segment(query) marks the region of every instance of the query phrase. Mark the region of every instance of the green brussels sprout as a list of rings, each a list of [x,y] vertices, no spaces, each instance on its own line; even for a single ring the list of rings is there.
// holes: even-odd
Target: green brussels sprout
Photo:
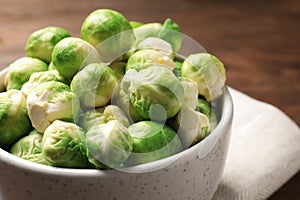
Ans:
[[[11,64],[9,65],[9,69],[8,73],[6,77],[7,86],[7,90],[12,89],[16,89],[20,90],[23,84],[28,81],[31,75],[32,74],[36,72],[47,71],[48,69],[48,65],[44,62],[38,59],[34,58],[27,57],[23,57],[19,59],[18,59]]]
[[[128,131],[133,141],[133,152],[128,159],[124,165],[130,166],[135,165],[142,164],[158,160],[176,154],[182,150],[182,145],[180,140],[175,132],[169,127],[165,125],[152,121],[140,121],[128,127]]]
[[[210,124],[209,125],[209,120],[207,116],[199,112],[194,110],[192,107],[188,106],[183,106],[175,118],[173,118],[170,126],[175,130],[176,130],[179,136],[184,148],[187,148],[197,143],[206,137]]]
[[[171,44],[167,42],[166,41],[156,37],[149,37],[143,40],[138,44],[136,48],[139,50],[144,49],[152,49],[160,52],[166,56],[173,60],[174,59],[174,55]]]
[[[116,120],[112,120],[104,124],[94,126],[87,132],[86,137],[86,142],[87,156],[90,163],[94,164],[96,168],[120,168],[124,162],[128,158],[132,151],[133,147],[133,143],[127,129],[120,121]]]
[[[121,84],[121,88],[120,92],[123,98],[126,103],[130,100],[133,107],[144,119],[151,119],[155,121],[163,121],[171,117],[175,116],[180,109],[184,98],[184,91],[182,86],[180,82],[176,76],[168,69],[164,67],[160,66],[152,66],[145,69],[140,70],[139,72],[133,69],[128,70],[122,80]],[[121,108],[126,112],[128,112],[127,107],[121,107],[125,105],[120,104]]]
[[[95,63],[100,62],[100,57],[96,49],[92,45],[85,41],[79,38],[71,37],[67,37],[58,42],[55,46],[52,53],[52,61],[55,68],[60,73],[68,79],[71,80],[76,73],[87,65],[91,63]]]
[[[81,28],[81,35],[83,39],[91,44],[96,47],[98,51],[103,62],[110,63],[117,58],[121,56],[125,53],[130,50],[135,38],[132,28],[128,20],[120,13],[116,11],[108,9],[99,9],[90,13],[84,21]]]
[[[73,123],[57,120],[56,120],[49,126],[48,126],[44,133],[42,141],[42,153],[45,158],[51,165],[59,167],[81,168],[85,168],[88,164],[84,142],[84,137],[85,133],[83,129]]]
[[[195,110],[201,113],[202,113],[208,117],[210,122],[210,127],[208,131],[208,133],[215,129],[218,123],[218,119],[216,113],[212,107],[211,104],[206,101],[206,100],[200,98],[199,97],[197,106]]]
[[[32,133],[22,138],[15,143],[12,147],[10,151],[12,154],[21,158],[27,160],[41,164],[47,165],[51,165],[45,159],[42,153],[42,148],[41,144],[43,136],[42,134],[36,133]]]
[[[208,117],[210,117],[210,115],[212,111],[210,104],[205,100],[200,98],[197,101],[196,111],[200,112],[204,114]]]
[[[5,92],[0,93],[0,145],[10,146],[23,136],[28,134],[32,128],[30,120],[27,113],[26,102],[26,98],[21,91],[12,89]]]
[[[198,104],[198,90],[197,83],[196,83],[192,80],[188,78],[184,77],[180,77],[179,79],[181,84],[182,84],[184,91],[184,98],[183,105],[188,106],[189,106],[195,110]]]
[[[159,65],[167,68],[171,70],[173,70],[175,66],[173,61],[168,57],[162,53],[158,51],[151,49],[143,49],[145,50],[140,50],[131,55],[127,61],[126,70],[127,71],[130,69],[134,69],[138,71],[139,71],[142,69],[144,69],[154,65]]]
[[[54,81],[50,81],[48,82],[44,82],[38,85],[27,97],[27,103],[26,101],[29,116],[32,124],[34,128],[43,133],[48,126],[55,120],[60,119],[73,122],[77,122],[79,118],[80,112],[80,104],[79,99],[76,94],[70,91],[69,86],[60,82]]]
[[[118,62],[114,62],[109,65],[109,66],[114,72],[118,80],[123,76],[124,76],[127,63],[122,61],[116,61]]]
[[[222,62],[214,56],[208,53],[197,53],[188,56],[184,61],[182,67],[181,71],[182,75],[189,78],[193,80],[197,83],[198,87],[198,94],[204,96],[207,101],[211,102],[222,94],[222,89],[225,83],[226,79],[226,74],[224,66]]]
[[[92,126],[106,123],[112,120],[117,120],[121,122],[124,126],[128,127],[130,124],[126,116],[122,110],[118,106],[112,105],[107,105],[109,106],[89,110],[82,114],[78,123],[85,131],[88,131]]]
[[[78,95],[82,104],[87,107],[101,107],[107,105],[112,96],[115,89],[118,83],[117,77],[116,76],[112,69],[105,65],[101,63],[92,63],[87,66],[75,75],[71,83],[71,90]]]
[[[165,20],[164,24],[158,23],[150,23],[142,25],[134,29],[134,31],[136,38],[135,46],[138,46],[139,43],[145,39],[149,37],[157,37],[164,40],[172,45],[172,48],[174,52],[176,52],[180,49],[182,41],[182,35],[180,27],[170,19],[169,18]]]
[[[24,83],[21,89],[22,92],[27,95],[31,93],[34,89],[36,87],[43,82],[56,81],[68,84],[68,80],[60,74],[59,73],[57,70],[49,70],[51,71],[37,72],[33,73],[30,77],[28,82]]]
[[[51,60],[52,51],[54,47],[58,42],[64,38],[72,36],[65,29],[58,27],[50,26],[38,30],[34,32],[29,36],[25,49],[26,51],[26,55],[29,57],[37,58],[46,62],[50,64]]]

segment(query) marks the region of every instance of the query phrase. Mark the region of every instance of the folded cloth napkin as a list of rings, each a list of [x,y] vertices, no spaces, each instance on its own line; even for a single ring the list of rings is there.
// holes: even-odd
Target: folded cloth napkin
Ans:
[[[298,126],[280,110],[273,106],[256,100],[236,90],[230,88],[230,92],[233,98],[234,112],[232,132],[228,156],[221,182],[212,200],[260,200],[268,198],[274,192],[278,189],[294,175],[299,172],[300,166],[300,130]]]

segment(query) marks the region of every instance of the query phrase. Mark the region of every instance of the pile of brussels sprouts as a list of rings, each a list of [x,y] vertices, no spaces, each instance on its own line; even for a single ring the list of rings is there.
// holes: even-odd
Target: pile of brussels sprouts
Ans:
[[[10,64],[4,83],[6,89],[0,93],[0,147],[23,159],[51,166],[75,168],[96,168],[100,169],[119,168],[151,162],[173,155],[196,144],[208,135],[217,125],[217,117],[211,102],[220,96],[226,79],[224,66],[216,57],[208,53],[195,53],[184,58],[177,53],[182,44],[182,34],[179,26],[169,18],[163,23],[148,23],[130,22],[119,12],[108,9],[99,9],[90,13],[81,25],[81,37],[72,37],[68,31],[62,28],[53,26],[43,28],[32,33],[27,40],[26,55]]]

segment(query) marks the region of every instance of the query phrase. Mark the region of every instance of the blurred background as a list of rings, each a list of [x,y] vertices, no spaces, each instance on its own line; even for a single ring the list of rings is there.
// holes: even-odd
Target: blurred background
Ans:
[[[216,0],[212,1],[204,0],[150,0],[132,0],[128,1],[120,0],[28,0],[24,1],[14,0],[0,0],[0,69],[6,67],[16,59],[25,56],[25,44],[28,37],[33,31],[50,25],[59,26],[66,29],[74,36],[79,37],[81,25],[86,16],[92,11],[99,8],[109,8],[117,10],[124,14],[128,20],[144,22],[162,22],[167,18],[171,18],[181,27],[183,32],[197,41],[210,53],[214,54],[225,64],[227,72],[227,84],[232,87],[252,97],[276,106],[284,112],[300,126],[300,30],[300,2],[296,0],[284,1],[285,0],[261,1],[257,0],[247,1],[230,0],[226,1]],[[300,199],[300,175],[299,173],[273,195],[269,199],[273,200]]]

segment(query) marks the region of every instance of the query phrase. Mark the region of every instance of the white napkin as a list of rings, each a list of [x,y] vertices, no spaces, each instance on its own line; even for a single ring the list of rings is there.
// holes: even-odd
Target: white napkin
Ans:
[[[274,192],[278,189],[294,175],[300,170],[300,130],[298,126],[282,112],[274,106],[258,101],[242,93],[230,88],[230,92],[233,98],[234,110],[234,114],[232,132],[228,156],[221,182],[212,200],[260,200],[268,198]]]

